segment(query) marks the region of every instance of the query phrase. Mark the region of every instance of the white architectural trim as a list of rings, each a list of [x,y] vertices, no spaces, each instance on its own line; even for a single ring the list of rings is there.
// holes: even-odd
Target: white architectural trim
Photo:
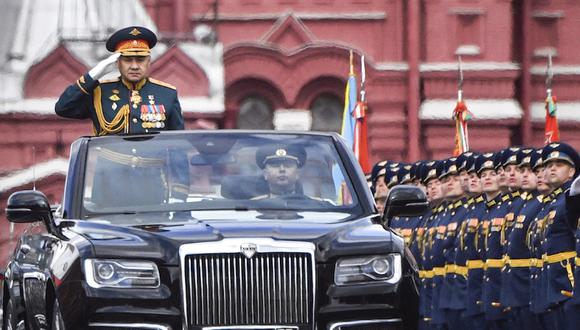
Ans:
[[[564,102],[560,103],[557,103],[557,110],[556,114],[559,121],[567,121],[580,122],[580,102]],[[531,117],[532,121],[537,122],[544,122],[546,113],[545,106],[545,102],[533,102],[531,106]]]
[[[474,115],[473,121],[485,119],[497,120],[498,119],[521,119],[523,112],[520,105],[516,100],[510,99],[477,99],[473,100],[466,100],[465,102],[469,111]],[[423,120],[431,119],[432,120],[452,120],[452,114],[457,102],[455,99],[431,99],[423,102],[420,107],[419,118]]]
[[[323,13],[301,12],[292,12],[292,15],[301,20],[377,20],[385,20],[388,16],[386,12],[380,11],[371,11],[367,12],[347,13]],[[279,18],[289,14],[290,12],[276,13],[252,14],[236,15],[220,14],[218,18],[219,21],[245,21],[268,20],[278,20]],[[204,17],[197,15],[193,15],[192,18],[194,21],[198,21]]]
[[[516,63],[512,62],[463,62],[462,67],[463,71],[497,71],[518,70],[520,69],[520,65]],[[458,62],[430,62],[428,63],[422,63],[420,66],[420,72],[433,72],[458,71]]]
[[[0,193],[31,183],[35,180],[38,181],[55,174],[66,176],[68,169],[68,159],[62,158],[56,158],[51,160],[28,167],[28,168],[16,171],[6,176],[0,178]]]
[[[552,65],[553,75],[580,75],[580,65]],[[538,75],[545,76],[547,71],[546,69],[546,65],[536,65],[531,67],[531,73],[534,75]]]

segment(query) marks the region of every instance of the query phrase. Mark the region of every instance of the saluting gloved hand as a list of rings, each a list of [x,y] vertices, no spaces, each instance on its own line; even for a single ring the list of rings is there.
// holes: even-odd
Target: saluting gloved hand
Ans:
[[[113,66],[113,65],[121,55],[120,53],[115,53],[113,54],[107,58],[99,62],[95,67],[91,69],[88,73],[92,79],[97,80],[101,78],[106,74],[110,72]]]

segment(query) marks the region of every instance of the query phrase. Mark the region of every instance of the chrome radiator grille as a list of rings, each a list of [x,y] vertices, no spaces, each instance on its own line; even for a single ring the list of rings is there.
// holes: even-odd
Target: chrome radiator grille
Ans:
[[[187,326],[259,325],[303,325],[312,323],[314,300],[314,275],[312,254],[299,252],[256,252],[251,258],[239,253],[209,253],[184,255],[182,263],[184,307]]]

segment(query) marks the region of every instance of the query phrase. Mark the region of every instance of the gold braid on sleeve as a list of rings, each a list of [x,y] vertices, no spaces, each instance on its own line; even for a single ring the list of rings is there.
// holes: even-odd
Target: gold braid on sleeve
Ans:
[[[121,108],[111,122],[107,121],[103,113],[101,99],[101,90],[100,86],[97,86],[94,91],[94,106],[99,124],[100,128],[98,135],[102,135],[118,133],[122,130],[126,133],[128,133],[129,118],[130,110],[129,105],[127,104],[121,107]]]

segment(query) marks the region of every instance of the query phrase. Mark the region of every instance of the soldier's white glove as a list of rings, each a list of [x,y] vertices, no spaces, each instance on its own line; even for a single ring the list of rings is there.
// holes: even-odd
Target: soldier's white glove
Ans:
[[[580,194],[580,176],[578,176],[573,182],[569,192],[570,196],[574,196]]]
[[[88,73],[92,79],[97,80],[101,78],[112,70],[113,65],[121,55],[120,53],[115,53],[113,54],[107,58],[99,62],[95,67],[91,69]]]

